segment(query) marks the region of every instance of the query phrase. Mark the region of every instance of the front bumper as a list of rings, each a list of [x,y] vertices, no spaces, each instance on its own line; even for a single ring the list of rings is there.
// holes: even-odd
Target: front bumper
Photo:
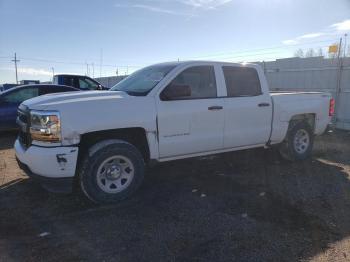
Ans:
[[[54,178],[46,177],[35,174],[30,170],[28,166],[23,163],[16,157],[16,159],[20,168],[31,178],[40,183],[43,188],[50,192],[57,193],[71,193],[73,190],[73,185],[74,179],[73,177],[59,178]]]
[[[78,153],[78,147],[51,147],[53,148],[33,146],[26,148],[17,139],[14,146],[16,157],[20,166],[29,176],[37,178],[49,191],[60,192],[59,188],[63,186],[59,184],[72,184],[75,175]],[[57,184],[57,190],[53,187]],[[44,185],[50,185],[49,187]]]

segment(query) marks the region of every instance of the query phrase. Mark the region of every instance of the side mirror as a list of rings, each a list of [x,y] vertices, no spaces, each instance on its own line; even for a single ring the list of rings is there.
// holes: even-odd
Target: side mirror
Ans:
[[[186,85],[169,84],[162,92],[160,96],[161,100],[165,101],[174,100],[182,98],[190,97],[191,95],[191,90],[190,86]]]
[[[103,87],[100,83],[97,87],[97,90],[103,90]]]

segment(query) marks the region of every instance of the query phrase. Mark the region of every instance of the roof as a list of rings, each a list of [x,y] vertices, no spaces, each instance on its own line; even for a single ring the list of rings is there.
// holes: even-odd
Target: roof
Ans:
[[[62,85],[46,84],[31,84],[27,85],[20,85],[6,90],[1,93],[1,95],[9,93],[19,89],[34,87],[46,86],[47,87],[63,87],[68,88],[74,90],[81,91],[81,90],[71,86]]]
[[[181,65],[187,65],[204,63],[217,64],[223,65],[221,64],[234,65],[239,66],[252,65],[256,66],[258,64],[250,63],[238,63],[228,62],[214,61],[196,60],[191,60],[187,61],[176,61],[159,63],[151,65],[151,66],[162,65],[176,66]]]

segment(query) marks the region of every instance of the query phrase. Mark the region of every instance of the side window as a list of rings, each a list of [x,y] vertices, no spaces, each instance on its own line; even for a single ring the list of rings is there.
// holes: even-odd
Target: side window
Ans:
[[[182,72],[169,84],[167,88],[171,88],[175,86],[188,86],[190,90],[190,95],[183,98],[184,99],[194,99],[213,98],[217,97],[217,89],[216,85],[215,74],[213,66],[197,66],[186,69]],[[181,100],[181,96],[176,99]]]
[[[46,86],[43,88],[42,86],[40,93],[41,95],[46,94],[50,94],[54,93],[65,92],[72,91],[73,88],[65,87],[67,86]]]
[[[67,87],[57,87],[55,91],[56,92],[66,92],[77,91],[78,89],[71,88]]]
[[[17,90],[10,93],[4,96],[4,100],[9,103],[21,103],[26,100],[34,97],[39,96],[39,92],[38,88],[26,88],[18,90]]]
[[[90,90],[96,90],[98,86],[97,84],[89,79],[85,78],[86,79],[81,79],[80,77],[79,81],[79,85],[81,89]]]
[[[50,93],[50,89],[51,90],[53,89],[47,86],[40,86],[39,91],[39,95],[44,95]]]
[[[63,85],[69,86],[73,86],[74,87],[75,85],[74,81],[74,77],[64,76],[63,79]]]
[[[261,90],[260,81],[257,72],[254,68],[241,67],[227,66],[223,66],[223,69],[226,85],[228,97],[256,96],[260,95],[262,94]]]

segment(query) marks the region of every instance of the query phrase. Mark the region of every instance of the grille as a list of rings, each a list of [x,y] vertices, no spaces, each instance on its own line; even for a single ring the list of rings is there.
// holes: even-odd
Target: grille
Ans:
[[[28,108],[22,105],[20,105],[18,109],[18,114],[17,123],[19,126],[19,136],[18,134],[19,141],[23,146],[27,148],[28,147],[31,145],[31,140],[29,132],[29,127],[30,123],[29,118],[29,112]]]

